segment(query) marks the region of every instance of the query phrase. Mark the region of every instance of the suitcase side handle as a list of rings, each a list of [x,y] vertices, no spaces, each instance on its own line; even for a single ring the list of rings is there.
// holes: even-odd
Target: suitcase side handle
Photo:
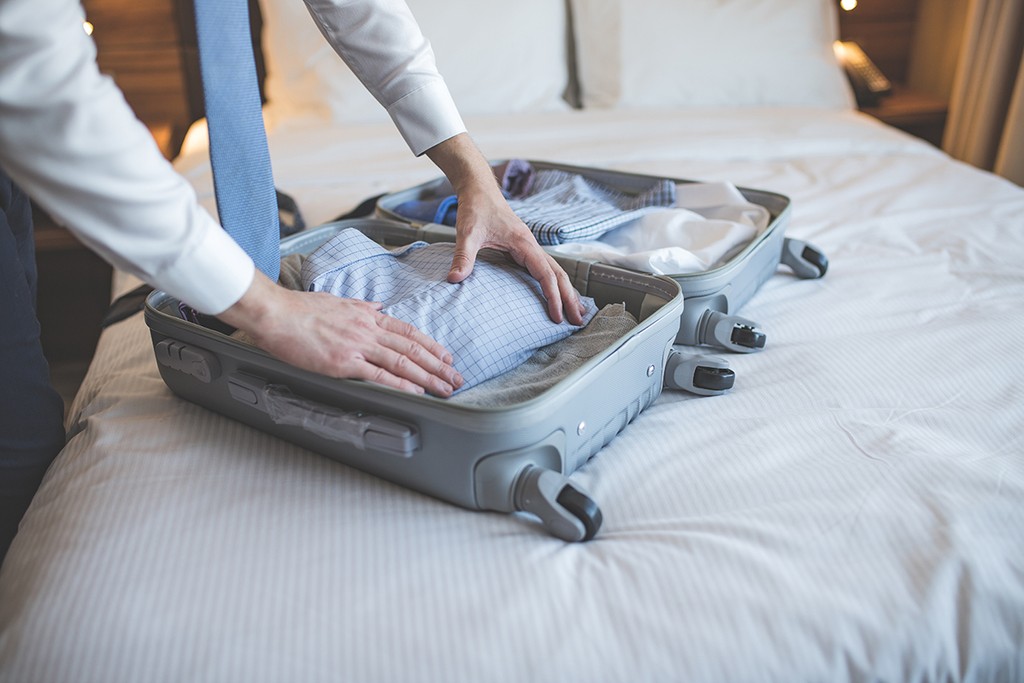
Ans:
[[[346,410],[296,395],[287,386],[268,383],[259,378],[240,373],[228,376],[228,391],[235,400],[266,413],[275,424],[298,427],[319,437],[334,442],[346,443],[363,450],[381,451],[400,457],[411,457],[419,447],[419,434],[415,427],[389,418],[360,411]]]

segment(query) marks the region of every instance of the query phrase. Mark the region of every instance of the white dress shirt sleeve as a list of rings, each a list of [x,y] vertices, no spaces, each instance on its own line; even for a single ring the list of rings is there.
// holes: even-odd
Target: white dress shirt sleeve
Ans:
[[[82,30],[81,5],[71,0],[3,0],[0,4],[0,166],[47,211],[109,262],[207,313],[218,314],[239,300],[251,283],[255,270],[251,259],[198,203],[192,188],[161,155],[148,131],[135,117],[112,80],[98,72],[94,42]],[[332,42],[391,113],[416,155],[465,129],[434,66],[432,53],[404,2],[367,0],[310,1],[310,8]]]
[[[433,146],[467,130],[442,77],[437,70],[433,51],[404,0],[304,0],[319,29],[353,72],[390,115],[414,154],[420,155]]]
[[[255,270],[251,260],[198,203],[191,187],[163,158],[146,128],[137,120],[112,81],[97,70],[94,42],[83,32],[80,4],[67,0],[4,0],[0,5],[0,165],[35,201],[109,262],[207,313],[219,313],[237,301],[250,285]]]

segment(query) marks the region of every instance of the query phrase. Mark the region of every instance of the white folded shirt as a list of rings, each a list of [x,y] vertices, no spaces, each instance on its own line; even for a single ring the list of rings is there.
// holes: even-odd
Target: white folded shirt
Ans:
[[[747,201],[735,186],[729,183],[686,183],[677,186],[677,207],[656,209],[621,227],[606,233],[598,240],[572,242],[550,247],[551,251],[583,259],[590,259],[657,274],[676,274],[702,272],[723,263],[744,247],[768,226],[770,215],[766,208]]]

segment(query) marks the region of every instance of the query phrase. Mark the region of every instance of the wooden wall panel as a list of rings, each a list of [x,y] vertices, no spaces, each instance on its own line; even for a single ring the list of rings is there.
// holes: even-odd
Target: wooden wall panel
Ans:
[[[97,60],[101,71],[111,76],[119,86],[138,117],[151,128],[170,130],[171,155],[179,144],[188,125],[195,119],[187,72],[184,66],[179,10],[176,0],[83,0],[86,17],[94,26],[93,37],[97,46]]]
[[[142,121],[152,125],[169,125],[185,123],[190,116],[190,111],[183,71],[180,50],[177,46],[155,46],[148,48],[135,48],[104,51],[98,60],[102,71],[112,77],[123,91],[128,102]]]
[[[180,42],[176,10],[173,0],[84,0],[83,4],[87,18],[94,26],[93,37],[101,54],[111,49],[142,48],[153,46],[174,46]]]
[[[193,0],[83,0],[86,17],[94,26],[93,37],[97,46],[99,68],[114,79],[139,118],[150,127],[171,131],[171,154],[176,149],[190,124],[203,115],[203,102],[194,25]],[[254,43],[258,47],[262,25],[257,0],[250,0]],[[261,80],[264,73],[262,56],[257,49],[257,67]]]

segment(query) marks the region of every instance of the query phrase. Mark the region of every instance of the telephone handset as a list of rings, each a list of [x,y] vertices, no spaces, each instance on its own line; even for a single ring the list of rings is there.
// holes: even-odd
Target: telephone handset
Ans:
[[[893,90],[890,82],[864,52],[855,41],[837,41],[834,46],[838,60],[845,70],[852,85],[858,106],[874,106],[878,104],[882,96],[889,94]]]

